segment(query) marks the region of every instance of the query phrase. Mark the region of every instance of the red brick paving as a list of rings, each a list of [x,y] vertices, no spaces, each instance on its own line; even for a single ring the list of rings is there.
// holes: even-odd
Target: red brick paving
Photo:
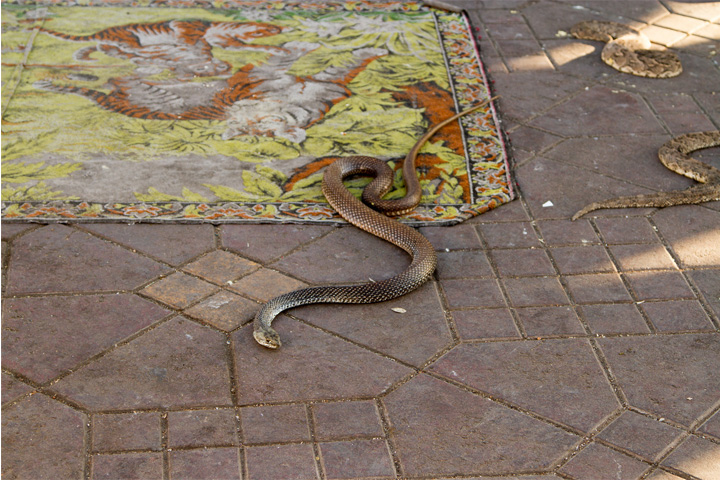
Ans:
[[[407,256],[356,229],[306,225],[3,225],[2,469],[4,478],[279,479],[439,478],[606,479],[719,479],[720,466],[720,202],[664,209],[600,210],[572,223],[568,217],[588,202],[614,196],[683,187],[692,183],[660,166],[655,151],[671,135],[720,127],[718,104],[718,4],[669,1],[451,0],[467,8],[482,33],[481,52],[500,98],[499,105],[511,144],[519,199],[459,226],[421,228],[440,253],[436,278],[416,292],[391,302],[365,306],[309,306],[290,311],[276,322],[285,344],[279,351],[267,351],[253,342],[249,321],[265,299],[307,283],[344,282],[386,277],[407,265]],[[678,51],[686,69],[677,79],[651,80],[621,74],[599,62],[600,44],[556,36],[585,19],[617,20],[619,16]],[[702,157],[720,168],[717,150]]]

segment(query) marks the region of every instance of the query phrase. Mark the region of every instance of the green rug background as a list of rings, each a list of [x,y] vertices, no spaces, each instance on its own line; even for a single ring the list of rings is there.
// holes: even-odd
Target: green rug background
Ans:
[[[285,222],[342,222],[325,201],[320,190],[322,168],[340,156],[369,155],[384,159],[397,170],[396,185],[389,198],[405,195],[398,168],[407,151],[432,124],[489,97],[488,85],[466,16],[428,8],[417,2],[214,2],[203,8],[203,2],[144,1],[123,6],[117,2],[90,6],[70,6],[55,2],[46,6],[2,5],[3,36],[2,213],[4,221]],[[419,208],[402,218],[410,224],[453,224],[513,199],[505,149],[493,104],[440,131],[422,150],[418,167],[424,194]],[[356,179],[347,183],[358,196],[367,179]]]

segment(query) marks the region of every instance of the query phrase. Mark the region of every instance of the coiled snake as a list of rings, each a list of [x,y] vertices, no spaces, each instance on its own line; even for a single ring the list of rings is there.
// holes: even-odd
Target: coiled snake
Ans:
[[[398,216],[412,211],[420,202],[421,190],[415,169],[415,161],[419,151],[428,139],[447,124],[484,106],[498,97],[494,97],[437,124],[417,141],[405,158],[403,166],[403,174],[407,192],[404,198],[393,200],[382,200],[382,196],[391,189],[393,181],[393,171],[386,163],[373,157],[357,156],[342,158],[327,167],[323,177],[322,191],[331,206],[348,222],[405,250],[412,258],[412,262],[405,271],[388,279],[376,282],[353,285],[321,286],[296,290],[269,300],[257,314],[254,320],[253,336],[260,345],[274,349],[281,346],[279,335],[271,326],[275,317],[283,311],[298,306],[316,303],[374,303],[389,300],[406,294],[419,287],[428,280],[436,268],[437,258],[434,248],[426,238],[414,229],[386,216]],[[371,209],[355,198],[343,184],[343,178],[359,174],[375,176],[374,180],[364,188],[362,196],[364,202],[376,210]]]

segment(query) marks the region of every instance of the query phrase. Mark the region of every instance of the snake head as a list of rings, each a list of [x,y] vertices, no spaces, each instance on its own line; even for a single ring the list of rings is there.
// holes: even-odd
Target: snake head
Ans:
[[[253,335],[255,339],[259,344],[263,346],[271,349],[275,349],[279,348],[282,344],[280,338],[278,334],[275,330],[271,328],[265,329],[257,329],[253,331]]]

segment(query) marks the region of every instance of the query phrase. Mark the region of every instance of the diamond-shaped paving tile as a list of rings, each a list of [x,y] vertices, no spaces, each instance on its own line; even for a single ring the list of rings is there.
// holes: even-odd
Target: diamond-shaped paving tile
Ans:
[[[61,225],[50,225],[24,235],[14,243],[11,255],[7,284],[7,290],[9,294],[32,293],[56,293],[67,292],[131,290],[167,271],[165,266],[83,232]]]
[[[378,280],[388,278],[403,271],[410,263],[410,257],[398,247],[353,227],[347,227],[338,229],[307,247],[282,258],[273,264],[273,268],[289,273],[310,283],[334,283],[365,282],[369,279]]]
[[[587,432],[620,406],[588,342],[581,339],[559,339],[544,341],[500,342],[460,345],[436,362],[432,370],[445,376],[560,422]]]
[[[229,288],[242,294],[265,302],[272,298],[307,286],[307,284],[283,274],[267,268],[261,268],[261,269],[246,276],[232,283]]]
[[[53,389],[93,410],[183,407],[214,405],[230,405],[230,390],[225,337],[217,332],[180,317],[169,321],[125,345],[121,346],[99,359],[77,370],[53,385]]]
[[[215,250],[184,267],[185,271],[192,273],[209,281],[220,284],[224,284],[234,280],[260,267],[257,263],[245,259],[239,256],[223,250]]]
[[[599,438],[638,454],[650,460],[656,460],[682,431],[672,427],[667,424],[637,413],[626,411],[607,428],[599,434]]]
[[[605,446],[593,443],[581,451],[561,468],[562,472],[568,474],[577,479],[591,479],[612,478],[620,480],[632,480],[637,478],[648,469],[649,465]]]
[[[247,257],[264,263],[274,260],[299,246],[323,235],[335,227],[309,225],[273,225],[224,225],[220,227],[222,244],[226,247]]]
[[[283,344],[278,351],[272,351],[257,344],[252,337],[251,326],[247,326],[234,333],[237,371],[240,387],[239,398],[241,404],[314,400],[323,400],[376,395],[388,388],[391,384],[412,371],[408,368],[335,337],[293,320],[280,316],[273,325],[280,334]]]
[[[303,307],[292,310],[292,314],[311,323],[382,352],[418,366],[434,355],[437,351],[450,344],[452,340],[436,288],[431,281],[416,290],[399,298],[385,302],[369,305],[323,304]],[[400,314],[391,308],[401,308],[406,311]]]
[[[209,295],[218,289],[218,287],[196,278],[181,272],[176,272],[147,286],[142,293],[154,299],[171,306],[178,308],[184,308],[202,298]]]
[[[558,428],[492,402],[425,374],[420,374],[388,395],[384,400],[387,409],[398,455],[406,474],[434,478],[438,475],[467,474],[490,474],[515,470],[538,470],[547,468],[563,455],[564,451],[580,439]]]
[[[720,343],[716,334],[689,334],[685,335],[665,335],[638,337],[603,338],[597,339],[620,386],[626,395],[631,405],[686,425],[691,423],[717,401],[720,388],[720,377],[716,374],[720,369]]]
[[[718,469],[718,459],[720,459],[720,446],[716,443],[693,435],[689,437],[674,451],[661,464],[672,467],[701,479],[706,480],[716,480],[720,479],[720,469]]]
[[[166,316],[170,312],[133,294],[108,295],[31,297],[8,299],[3,302],[2,359],[3,367],[23,375],[39,383],[45,382],[110,347],[120,341]]]
[[[35,394],[2,411],[2,474],[4,478],[27,479],[58,479],[83,478],[84,462],[84,443],[86,416],[42,394]]]
[[[679,258],[682,267],[720,267],[720,212],[715,212],[705,208],[699,208],[691,206],[665,208],[653,216],[659,231],[668,242],[675,253]]]
[[[223,331],[232,331],[243,323],[252,319],[260,307],[257,303],[232,293],[225,291],[221,291],[186,310],[187,315],[201,320],[210,324]]]
[[[201,225],[144,224],[127,225],[126,224],[92,224],[82,226],[86,229],[174,265],[182,263],[204,252],[213,249],[215,240],[213,227],[207,224]]]

